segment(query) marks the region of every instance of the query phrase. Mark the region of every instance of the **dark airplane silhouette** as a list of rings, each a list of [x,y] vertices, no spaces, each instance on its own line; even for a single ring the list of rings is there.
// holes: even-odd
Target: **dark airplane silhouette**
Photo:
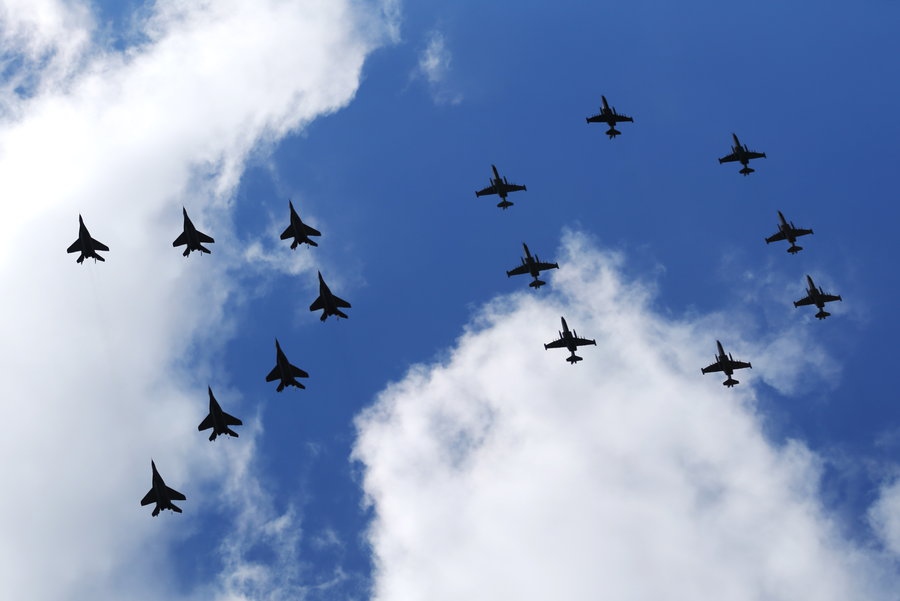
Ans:
[[[310,375],[303,370],[291,364],[283,352],[277,339],[276,340],[276,365],[266,377],[267,383],[276,380],[280,380],[279,384],[276,390],[280,393],[288,385],[304,389],[304,385],[298,382],[295,378],[306,378]]]
[[[201,244],[206,243],[215,243],[213,238],[197,230],[189,218],[185,208],[183,206],[184,227],[183,231],[173,242],[173,247],[177,247],[183,245],[187,246],[183,254],[186,258],[192,251],[199,251],[209,254],[212,252]]]
[[[560,337],[556,340],[550,343],[544,344],[545,350],[553,348],[567,348],[572,354],[565,360],[573,365],[582,360],[582,357],[576,356],[575,351],[578,346],[589,345],[596,345],[596,341],[592,339],[579,338],[574,330],[570,331],[563,316],[561,319],[563,330],[559,333]]]
[[[796,245],[796,238],[804,235],[813,234],[813,229],[806,229],[796,228],[792,222],[788,223],[781,211],[778,211],[780,221],[779,226],[779,231],[766,239],[767,244],[775,241],[788,240],[791,246],[786,251],[792,254],[796,254],[804,248]]]
[[[201,431],[212,428],[213,430],[209,438],[210,441],[215,440],[218,435],[229,435],[233,437],[238,437],[238,434],[230,429],[229,426],[238,426],[243,424],[241,420],[224,412],[215,398],[210,386],[208,387],[209,397],[209,413],[198,426],[198,431]]]
[[[701,368],[701,373],[703,374],[720,371],[724,372],[727,378],[723,385],[730,388],[740,382],[732,378],[734,370],[746,368],[752,368],[752,365],[748,362],[735,361],[730,353],[726,354],[721,343],[717,340],[718,353],[716,362],[705,368]]]
[[[618,114],[614,108],[610,108],[605,97],[601,95],[602,105],[599,114],[586,118],[587,123],[598,122],[605,122],[610,128],[605,132],[611,140],[622,133],[615,129],[615,124],[619,122],[633,122],[632,118],[624,115]]]
[[[811,277],[807,275],[808,288],[807,291],[807,296],[793,303],[795,307],[815,304],[820,311],[814,316],[820,320],[832,315],[824,310],[825,303],[835,301],[842,301],[841,295],[833,295],[825,294],[821,288],[816,287]]]
[[[333,315],[347,319],[349,317],[341,311],[340,308],[351,308],[351,304],[333,294],[325,283],[320,271],[318,275],[320,292],[318,297],[310,306],[310,311],[323,310],[320,320],[325,321],[329,315]]]
[[[96,252],[101,251],[109,251],[109,248],[104,244],[92,238],[84,223],[81,215],[79,213],[79,230],[78,239],[67,249],[67,253],[81,252],[77,262],[79,264],[83,262],[85,258],[92,258],[103,262],[106,260]]]
[[[167,486],[158,472],[153,461],[151,459],[152,473],[152,487],[141,501],[141,507],[155,502],[156,504],[151,516],[157,516],[161,510],[168,509],[178,513],[182,513],[181,509],[172,503],[173,500],[183,501],[187,499],[183,494]]]
[[[299,244],[305,243],[311,246],[319,246],[316,242],[310,239],[309,236],[322,236],[319,231],[303,223],[294,208],[291,201],[289,201],[290,211],[290,224],[280,236],[281,240],[294,239],[291,244],[291,249],[295,250]]]
[[[559,267],[557,263],[547,263],[541,262],[537,256],[532,257],[526,244],[523,244],[526,256],[522,260],[522,264],[512,270],[506,272],[509,278],[514,275],[529,274],[535,279],[528,286],[538,289],[546,283],[538,279],[539,271],[547,270]]]
[[[719,163],[734,162],[738,160],[744,167],[738,172],[746,176],[755,171],[747,165],[751,159],[766,158],[766,154],[752,151],[748,149],[747,145],[742,145],[735,133],[732,133],[734,144],[732,147],[732,153],[724,157],[718,159]]]
[[[505,177],[501,178],[496,167],[492,164],[492,168],[494,176],[491,180],[491,185],[479,191],[476,191],[476,197],[494,194],[498,194],[501,200],[496,206],[505,209],[514,204],[507,200],[508,193],[527,189],[525,185],[510,184]]]

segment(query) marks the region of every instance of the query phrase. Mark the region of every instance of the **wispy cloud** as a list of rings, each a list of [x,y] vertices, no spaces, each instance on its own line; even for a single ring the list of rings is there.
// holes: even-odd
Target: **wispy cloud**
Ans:
[[[714,324],[730,325],[723,315],[666,318],[652,310],[653,288],[622,276],[620,257],[598,250],[581,235],[570,235],[548,290],[505,296],[488,305],[442,364],[414,366],[405,378],[385,389],[372,407],[359,416],[355,458],[364,465],[364,487],[375,516],[369,532],[376,567],[373,596],[378,601],[515,598],[527,601],[551,598],[708,599],[743,601],[754,599],[894,599],[899,579],[881,555],[843,537],[838,519],[825,508],[820,496],[821,459],[800,441],[772,441],[764,435],[764,420],[756,411],[757,382],[776,361],[793,364],[803,356],[803,349],[777,347],[731,328],[755,366],[732,391],[700,372],[714,349]],[[555,337],[560,315],[598,346],[583,347],[583,362],[573,367],[564,362],[565,351],[545,351],[541,346]],[[815,361],[810,370],[829,368]]]
[[[439,104],[459,104],[463,99],[461,94],[450,89],[447,79],[451,69],[452,55],[444,36],[440,31],[434,30],[427,35],[427,43],[419,58],[417,69],[415,74],[424,78],[428,83],[434,101]]]

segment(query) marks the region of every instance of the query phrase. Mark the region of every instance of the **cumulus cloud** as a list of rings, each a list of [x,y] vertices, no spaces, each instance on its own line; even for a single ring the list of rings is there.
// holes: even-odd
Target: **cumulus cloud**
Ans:
[[[759,380],[776,361],[797,365],[804,353],[803,347],[774,347],[741,335],[723,315],[664,318],[650,308],[654,288],[623,276],[620,256],[596,249],[585,237],[570,233],[549,289],[501,297],[484,308],[443,363],[413,367],[403,380],[389,386],[357,420],[358,437],[353,456],[363,464],[363,485],[374,515],[368,536],[374,555],[373,599],[380,601],[482,599],[704,599],[722,601],[812,599],[893,599],[898,582],[891,566],[875,553],[844,538],[841,526],[820,501],[821,459],[801,442],[767,440],[755,403]],[[698,368],[709,363],[716,337],[727,331],[756,369],[742,373],[742,384],[730,391]],[[560,315],[598,346],[580,348],[584,361],[573,367],[564,362],[565,351],[545,351],[541,345],[555,337]]]
[[[19,79],[33,84],[0,87],[0,194],[4,199],[0,228],[0,277],[4,291],[0,394],[5,400],[0,466],[8,491],[0,500],[0,588],[7,599],[175,598],[187,587],[171,580],[170,545],[192,536],[202,508],[213,507],[227,470],[234,469],[245,488],[256,486],[245,466],[252,461],[253,428],[231,445],[208,442],[195,428],[205,414],[207,382],[218,391],[227,379],[210,360],[233,331],[225,310],[239,285],[234,267],[247,260],[235,246],[229,208],[246,159],[260,144],[269,144],[352,101],[367,53],[389,39],[395,25],[384,20],[392,6],[337,0],[183,2],[159,0],[139,22],[135,39],[121,52],[95,42],[89,2],[0,2],[4,59]],[[151,456],[169,485],[187,494],[183,515],[152,517],[136,504],[149,488]],[[196,225],[217,239],[212,256],[183,258],[170,244],[181,229],[181,206],[186,205]],[[78,265],[64,250],[76,237],[80,212],[94,237],[111,247],[106,263]],[[291,546],[289,532],[300,518],[272,510],[240,518],[268,533],[268,547]],[[223,568],[236,573],[246,555],[224,552]],[[255,597],[285,581],[261,579],[251,589]],[[247,415],[238,398],[219,397],[233,414]],[[244,589],[223,587],[230,598]]]

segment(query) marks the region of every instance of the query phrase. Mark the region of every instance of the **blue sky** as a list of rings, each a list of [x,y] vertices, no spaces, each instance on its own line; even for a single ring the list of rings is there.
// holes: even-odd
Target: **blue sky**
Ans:
[[[3,473],[25,492],[2,515],[38,497],[27,519],[7,524],[47,570],[92,533],[91,542],[52,585],[31,572],[14,543],[4,543],[7,593],[22,599],[105,597],[255,599],[571,598],[600,595],[647,600],[667,591],[702,599],[889,597],[897,585],[900,420],[892,384],[898,211],[891,197],[900,119],[892,104],[898,78],[895,4],[873,2],[851,14],[836,2],[815,6],[630,3],[429,3],[263,2],[251,9],[240,3],[39,3],[44,13],[10,0],[2,7],[5,72],[0,139],[0,193],[5,199],[3,289],[18,290],[5,311],[8,429]],[[169,484],[187,494],[183,514],[152,517],[137,503],[149,487],[151,455]],[[208,441],[194,429],[205,415],[208,384],[225,410],[245,420],[240,439]],[[556,336],[560,314],[597,345],[576,368],[539,346]],[[698,370],[713,359],[716,338],[753,367],[733,391]],[[523,244],[562,267],[539,292],[503,272],[518,264]],[[292,362],[311,373],[306,390],[277,392],[263,379],[274,363],[276,336]],[[107,263],[78,265],[61,251],[74,239],[80,212],[94,236],[111,247]],[[215,241],[212,255],[183,257],[169,245],[181,229],[181,205]],[[347,320],[322,322],[306,309],[316,296],[319,269],[335,293],[353,303]],[[844,299],[823,323],[790,303],[804,295],[805,275]],[[487,185],[492,164],[527,189],[506,212],[473,192]],[[277,238],[288,222],[288,198],[322,235],[319,248],[291,248]],[[796,257],[763,240],[776,231],[777,211],[814,232]],[[729,152],[732,131],[767,156],[747,178],[715,160]],[[633,119],[613,141],[583,119],[597,111],[601,95]],[[59,496],[78,489],[74,507]]]

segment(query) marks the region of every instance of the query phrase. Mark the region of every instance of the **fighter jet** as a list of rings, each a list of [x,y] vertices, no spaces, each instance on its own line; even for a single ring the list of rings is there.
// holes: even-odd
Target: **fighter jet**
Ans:
[[[290,211],[290,224],[280,236],[283,241],[292,238],[291,249],[295,250],[299,244],[304,243],[311,246],[319,246],[316,242],[310,239],[309,236],[322,236],[319,231],[303,223],[294,208],[291,201],[289,201]]]
[[[701,373],[703,374],[720,371],[724,372],[727,378],[722,384],[730,389],[740,382],[732,378],[734,370],[746,368],[752,368],[751,363],[747,362],[735,361],[730,353],[726,354],[720,341],[717,340],[718,353],[716,362],[705,368],[701,368]]]
[[[494,194],[498,194],[502,201],[496,205],[504,210],[514,203],[507,200],[508,193],[522,190],[523,191],[528,190],[525,185],[510,184],[505,177],[501,178],[496,167],[492,164],[492,168],[494,176],[491,180],[491,185],[479,191],[476,191],[476,197]]]
[[[106,262],[104,258],[98,254],[98,251],[109,251],[109,248],[104,244],[92,238],[84,223],[81,215],[79,213],[79,230],[78,239],[67,249],[67,253],[81,252],[76,262],[80,264],[87,258],[92,258],[96,261]]]
[[[825,294],[821,288],[816,287],[811,277],[807,275],[808,288],[807,291],[807,296],[793,303],[795,307],[815,304],[820,311],[814,316],[820,320],[832,315],[824,310],[825,303],[835,301],[842,301],[841,295],[833,295]]]
[[[230,429],[229,426],[237,426],[242,425],[242,421],[224,412],[215,398],[210,387],[208,387],[209,397],[209,413],[198,426],[198,431],[201,431],[212,428],[213,430],[209,438],[210,441],[214,441],[218,435],[229,435],[233,437],[238,437],[238,434]]]
[[[283,352],[277,339],[276,340],[276,365],[266,377],[267,383],[276,380],[280,380],[279,384],[276,391],[281,392],[288,385],[304,389],[304,385],[298,382],[295,378],[306,378],[310,375],[303,370],[291,364]]]
[[[329,315],[345,318],[349,317],[339,309],[342,308],[351,308],[350,303],[332,294],[327,285],[326,285],[320,272],[318,274],[320,292],[318,297],[309,307],[309,311],[324,310],[319,320],[325,321]]]
[[[186,246],[183,256],[187,257],[191,251],[200,251],[204,253],[211,254],[210,250],[201,245],[204,243],[215,243],[213,238],[197,230],[189,218],[185,208],[183,206],[184,228],[183,232],[173,241],[173,247],[177,247],[185,244]]]
[[[538,289],[546,283],[538,278],[539,272],[559,267],[557,263],[547,263],[541,262],[537,256],[532,257],[526,244],[523,244],[526,256],[522,260],[522,264],[512,270],[506,272],[509,277],[522,274],[530,274],[534,279],[528,286]]]
[[[766,154],[752,151],[748,149],[747,145],[742,145],[735,133],[732,133],[734,144],[732,147],[732,153],[724,157],[718,159],[719,163],[734,162],[738,160],[744,167],[738,172],[746,176],[755,171],[747,165],[751,159],[766,158]]]
[[[601,95],[602,105],[599,114],[586,118],[587,123],[598,122],[605,122],[610,128],[605,132],[611,140],[622,133],[615,129],[615,124],[619,122],[633,122],[632,118],[624,115],[618,114],[614,108],[610,108],[605,97]]]
[[[563,316],[561,320],[563,328],[558,339],[550,343],[544,344],[545,350],[553,348],[567,348],[572,354],[565,360],[573,365],[582,360],[582,357],[576,356],[575,351],[578,346],[589,345],[596,345],[596,341],[592,339],[579,338],[574,330],[570,331]]]
[[[766,239],[767,244],[776,241],[787,240],[791,245],[787,251],[789,253],[796,254],[804,248],[796,245],[796,238],[804,235],[813,234],[813,229],[806,229],[796,228],[792,222],[788,223],[781,211],[778,211],[780,221],[779,226],[779,231]]]
[[[158,472],[153,461],[151,459],[152,473],[152,487],[141,501],[141,507],[155,502],[156,504],[151,516],[157,516],[161,510],[168,509],[178,513],[182,513],[181,509],[172,503],[173,500],[183,501],[187,499],[183,494],[167,486]]]

